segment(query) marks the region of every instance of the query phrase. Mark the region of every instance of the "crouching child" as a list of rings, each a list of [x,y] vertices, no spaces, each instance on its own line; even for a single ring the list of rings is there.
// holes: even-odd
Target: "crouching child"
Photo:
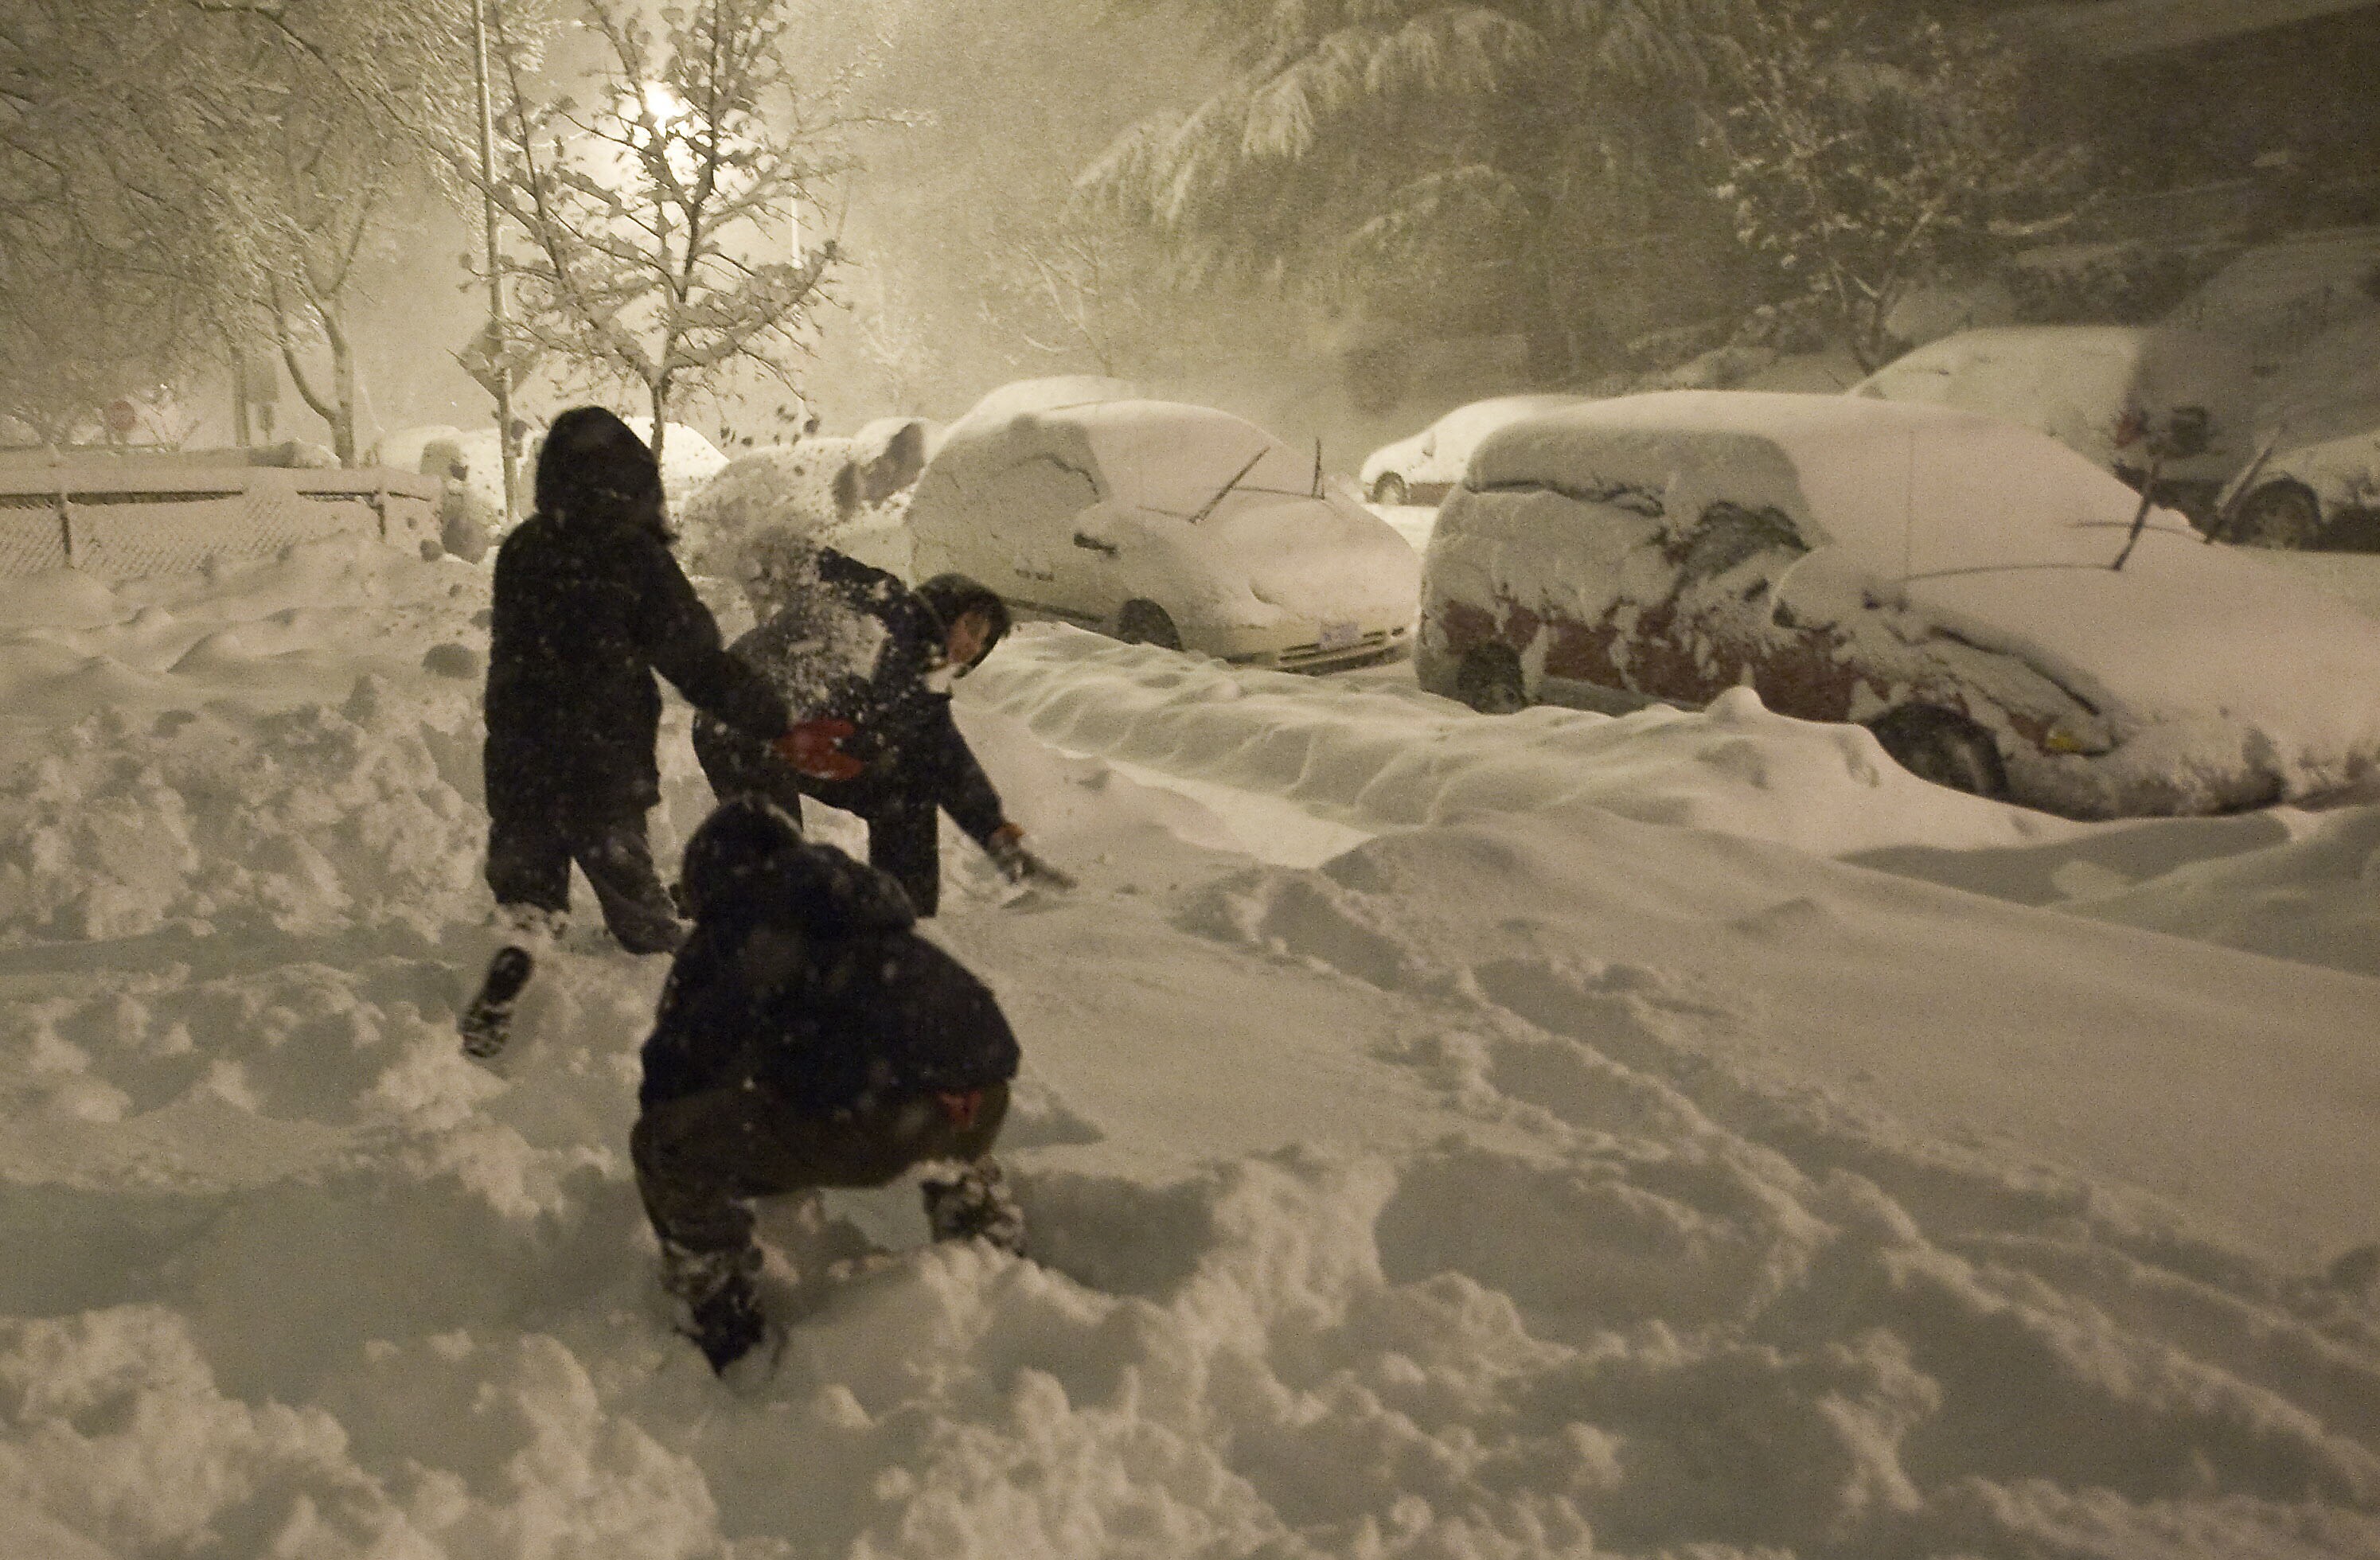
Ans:
[[[748,1199],[832,1187],[880,1187],[922,1164],[925,1213],[935,1240],[978,1237],[1021,1255],[1024,1222],[990,1155],[1006,1109],[1020,1047],[990,990],[953,957],[915,932],[916,913],[893,879],[829,846],[808,843],[779,807],[746,795],[722,804],[691,837],[684,854],[681,887],[694,925],[674,964],[642,1053],[643,1079],[630,1147],[640,1194],[661,1246],[664,1286],[689,1309],[691,1332],[715,1370],[723,1371],[764,1336],[756,1283],[761,1264]]]

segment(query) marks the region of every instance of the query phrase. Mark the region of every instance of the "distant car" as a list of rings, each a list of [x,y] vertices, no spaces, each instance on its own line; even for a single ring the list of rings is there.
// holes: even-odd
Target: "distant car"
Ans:
[[[1317,461],[1248,421],[1214,408],[1139,398],[1016,407],[1017,398],[998,393],[945,431],[909,500],[908,525],[917,575],[955,570],[978,577],[1026,614],[1067,621],[1129,640],[1286,669],[1312,670],[1390,658],[1408,647],[1419,567],[1414,549],[1341,485],[1325,480]]]
[[[2058,441],[2002,421],[1946,407],[1825,395],[1686,391],[1597,401],[1506,427],[1484,443],[1441,511],[1425,558],[1417,674],[1424,687],[1493,711],[1542,699],[1616,711],[1658,701],[1694,707],[1747,683],[1771,709],[1804,720],[1864,722],[1893,758],[1925,778],[2075,817],[2209,813],[2301,798],[2350,784],[2380,768],[2380,622],[2245,551],[2214,544]]]
[[[462,429],[449,425],[416,425],[384,433],[373,448],[373,462],[443,478],[456,459],[467,467],[463,479],[488,505],[502,513],[504,489],[498,429],[492,425]],[[698,429],[672,420],[664,443],[662,475],[665,500],[673,515],[726,463],[727,457]],[[519,441],[515,477],[516,518],[531,507],[535,466],[543,431],[541,427],[528,430]],[[622,420],[649,443],[652,425],[650,416],[627,416]]]
[[[2220,520],[2222,538],[2250,545],[2331,551],[2380,552],[2380,428],[2281,450],[2253,467],[2253,475]]]
[[[2059,325],[1996,327],[1959,332],[1919,347],[1854,384],[1847,393],[1864,398],[1932,404],[1985,414],[2047,434],[2137,489],[2155,463],[2158,500],[2182,510],[2202,526],[2211,519],[2217,496],[2254,456],[2252,379],[2247,356],[2221,335],[2170,327]],[[2241,525],[2232,533],[2236,540],[2261,541],[2257,527]]]
[[[1575,394],[1533,393],[1504,396],[1474,402],[1450,411],[1419,432],[1375,450],[1361,465],[1358,480],[1363,492],[1373,502],[1389,505],[1438,503],[1461,478],[1466,462],[1478,442],[1500,426],[1585,399]]]

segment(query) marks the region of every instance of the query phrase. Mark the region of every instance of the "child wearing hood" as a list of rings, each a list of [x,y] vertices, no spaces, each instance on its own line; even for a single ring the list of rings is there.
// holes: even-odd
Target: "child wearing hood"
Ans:
[[[990,1156],[1020,1058],[1017,1041],[989,988],[949,954],[916,932],[916,912],[895,880],[829,846],[809,843],[773,803],[747,793],[720,804],[687,842],[680,882],[695,925],[675,960],[642,1053],[643,1079],[630,1148],[641,1197],[662,1249],[664,1285],[690,1312],[690,1331],[717,1372],[724,1372],[765,1334],[754,1284],[761,1264],[747,1199],[837,1187],[878,1187],[923,1164],[925,1212],[934,1239],[979,1238],[1021,1255],[1024,1221]]]
[[[718,627],[671,553],[659,467],[649,447],[615,414],[584,405],[555,417],[537,460],[534,512],[504,538],[494,560],[483,768],[490,828],[486,875],[506,937],[460,1023],[465,1053],[486,1061],[503,1051],[511,1010],[533,969],[532,947],[557,931],[567,909],[573,864],[584,873],[617,942],[631,953],[670,952],[684,933],[649,851],[645,816],[660,800],[655,745],[661,702],[656,672],[698,707],[764,747],[791,744],[787,705],[770,681],[724,649]]]

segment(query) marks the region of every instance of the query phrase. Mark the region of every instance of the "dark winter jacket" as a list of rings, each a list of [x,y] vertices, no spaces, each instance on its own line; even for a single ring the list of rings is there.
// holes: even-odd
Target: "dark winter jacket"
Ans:
[[[559,418],[540,463],[540,509],[504,538],[494,564],[492,642],[484,704],[487,732],[483,763],[491,815],[563,813],[599,821],[642,813],[660,800],[654,743],[662,701],[653,673],[666,677],[696,706],[763,743],[790,724],[785,702],[770,683],[723,649],[717,625],[672,556],[659,510],[657,471],[650,497],[627,502],[608,489],[574,489],[565,474],[550,481],[546,465],[568,457]]]
[[[643,1053],[642,1105],[647,1107],[710,1089],[758,1083],[801,1111],[825,1113],[850,1107],[868,1095],[977,1089],[1014,1078],[1020,1058],[1017,1042],[990,990],[957,961],[916,932],[908,902],[892,879],[829,846],[806,843],[782,811],[753,796],[722,803],[697,831],[685,852],[682,883],[696,917],[692,934],[677,954]]]
[[[786,605],[735,642],[731,652],[768,676],[784,695],[795,720],[842,719],[856,726],[843,750],[867,766],[867,774],[846,782],[799,778],[798,791],[830,805],[865,815],[882,798],[936,804],[980,844],[1003,823],[1002,802],[953,720],[950,695],[929,682],[946,642],[946,627],[921,597],[892,575],[828,549],[816,551],[814,574],[787,592]],[[792,771],[765,748],[717,720],[698,718],[693,739],[707,773],[722,796],[747,791],[768,794],[793,780]]]

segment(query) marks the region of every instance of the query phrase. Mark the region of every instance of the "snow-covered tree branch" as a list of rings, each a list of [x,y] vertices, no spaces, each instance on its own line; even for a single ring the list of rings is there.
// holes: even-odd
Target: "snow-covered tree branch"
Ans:
[[[650,406],[657,453],[674,404],[717,387],[735,366],[752,363],[787,384],[840,253],[834,240],[801,235],[802,213],[820,211],[847,163],[837,121],[785,58],[787,0],[706,0],[662,7],[658,31],[615,0],[582,0],[585,19],[605,52],[581,101],[540,91],[528,76],[502,7],[495,9],[501,152],[492,193],[526,242],[504,260],[519,308],[515,349],[539,353],[586,381],[636,385]]]

